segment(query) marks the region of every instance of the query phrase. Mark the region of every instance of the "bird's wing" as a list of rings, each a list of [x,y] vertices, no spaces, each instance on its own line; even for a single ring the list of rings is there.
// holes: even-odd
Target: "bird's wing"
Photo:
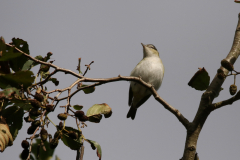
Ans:
[[[135,107],[138,108],[139,107],[144,103],[150,98],[151,94],[149,95],[147,95],[140,100],[136,105]]]
[[[132,89],[130,84],[129,91],[129,96],[128,105],[131,106],[133,97],[133,94]]]

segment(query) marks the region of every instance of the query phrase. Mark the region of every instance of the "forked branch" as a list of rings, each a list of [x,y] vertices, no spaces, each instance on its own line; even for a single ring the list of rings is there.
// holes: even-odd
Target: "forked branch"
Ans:
[[[8,44],[5,45],[12,47],[30,59],[37,63],[47,65],[53,68],[55,68],[54,72],[53,72],[43,81],[36,84],[40,84],[39,83],[43,84],[47,82],[48,78],[54,74],[56,74],[58,72],[62,72],[73,75],[74,76],[78,78],[80,78],[74,82],[71,86],[64,89],[57,89],[48,93],[48,94],[61,91],[70,90],[76,84],[82,82],[95,82],[95,83],[86,87],[81,87],[71,94],[69,93],[67,97],[60,98],[60,99],[57,98],[54,100],[59,102],[59,101],[70,98],[75,94],[81,90],[92,87],[101,85],[107,83],[118,81],[135,81],[140,83],[149,89],[150,89],[155,99],[160,103],[168,110],[175,115],[182,124],[187,128],[189,124],[189,121],[176,109],[169,104],[159,96],[157,92],[152,85],[145,82],[139,77],[129,77],[121,76],[119,75],[118,77],[108,78],[104,79],[104,78],[97,79],[84,77],[85,76],[76,73],[72,71],[67,69],[61,68],[51,63],[44,62],[34,58],[31,56],[25,53],[16,47],[12,45]],[[85,70],[85,74],[89,68],[90,70],[90,65],[86,66],[88,67],[86,71]]]

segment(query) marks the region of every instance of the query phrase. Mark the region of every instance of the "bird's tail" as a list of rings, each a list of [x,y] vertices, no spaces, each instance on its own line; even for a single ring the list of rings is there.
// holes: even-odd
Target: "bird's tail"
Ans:
[[[131,106],[127,115],[127,118],[131,117],[131,118],[133,121],[136,115],[137,109],[138,108],[136,108],[132,106]]]

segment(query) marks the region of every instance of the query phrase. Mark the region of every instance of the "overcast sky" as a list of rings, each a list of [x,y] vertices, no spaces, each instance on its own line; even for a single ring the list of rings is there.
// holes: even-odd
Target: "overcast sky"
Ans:
[[[234,3],[234,0],[201,0],[196,1],[190,0],[177,0],[173,1],[165,0],[127,0],[115,1],[111,0],[69,1],[36,2],[32,1],[1,1],[0,8],[0,36],[4,37],[7,43],[14,37],[23,39],[28,42],[31,56],[44,55],[50,51],[54,54],[51,59],[55,60],[54,65],[76,71],[78,58],[82,58],[82,70],[85,70],[84,65],[94,61],[86,76],[93,78],[106,78],[115,77],[119,75],[128,76],[133,69],[143,56],[141,43],[148,44],[154,44],[160,53],[161,58],[165,67],[165,73],[162,85],[158,92],[161,97],[178,110],[191,122],[197,111],[202,91],[197,91],[187,85],[189,81],[199,67],[205,67],[209,74],[211,79],[215,76],[217,70],[220,66],[220,61],[226,57],[231,48],[240,10],[240,4]],[[127,104],[129,83],[121,81],[98,86],[93,94],[87,95],[81,92],[73,98],[71,104],[83,105],[85,113],[93,104],[106,103],[114,110],[112,116],[108,119],[103,118],[99,124],[87,123],[88,127],[83,129],[83,133],[86,138],[96,141],[102,146],[102,160],[144,160],[149,159],[153,160],[160,159],[177,160],[182,157],[185,143],[186,130],[173,114],[168,111],[152,97],[139,109],[134,121],[126,118],[129,108]],[[230,106],[226,106],[211,113],[203,128],[198,141],[197,149],[200,159],[205,160],[216,159],[220,160],[233,159],[239,159],[240,139],[240,103],[239,101]],[[25,124],[16,139],[13,146],[8,148],[0,155],[2,159],[17,159],[22,150],[21,141],[30,135],[25,134],[30,124]],[[59,145],[55,152],[62,160],[69,159],[75,159],[77,153],[68,148],[60,141]],[[221,87],[225,88],[215,102],[230,98],[229,87],[233,82],[233,77],[229,77]],[[60,85],[56,88],[63,88],[69,86],[77,78],[59,73],[56,77],[60,80]],[[97,160],[96,151],[92,150],[89,144],[84,142],[85,149],[84,160]],[[52,113],[48,116],[58,125],[57,113]],[[75,127],[75,121],[69,117],[66,124]],[[55,128],[50,124],[48,131],[54,135]],[[239,59],[235,64],[236,70],[240,70]],[[58,114],[65,111],[61,108],[57,108]],[[48,89],[55,89],[49,83]],[[240,88],[240,83],[237,76],[237,84]],[[59,104],[65,105],[66,101]]]

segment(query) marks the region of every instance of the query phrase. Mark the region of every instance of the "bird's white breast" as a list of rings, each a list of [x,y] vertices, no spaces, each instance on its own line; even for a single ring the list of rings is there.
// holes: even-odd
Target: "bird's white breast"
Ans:
[[[145,58],[141,61],[139,63],[132,71],[130,76],[141,77],[144,81],[153,85],[156,90],[158,90],[162,83],[163,78],[164,74],[164,67],[160,58],[155,56],[153,57],[147,57]],[[138,86],[139,87],[131,87],[133,88],[133,92],[137,92],[141,90],[142,90],[143,85],[142,87]],[[136,85],[136,82],[131,82],[131,86]]]

